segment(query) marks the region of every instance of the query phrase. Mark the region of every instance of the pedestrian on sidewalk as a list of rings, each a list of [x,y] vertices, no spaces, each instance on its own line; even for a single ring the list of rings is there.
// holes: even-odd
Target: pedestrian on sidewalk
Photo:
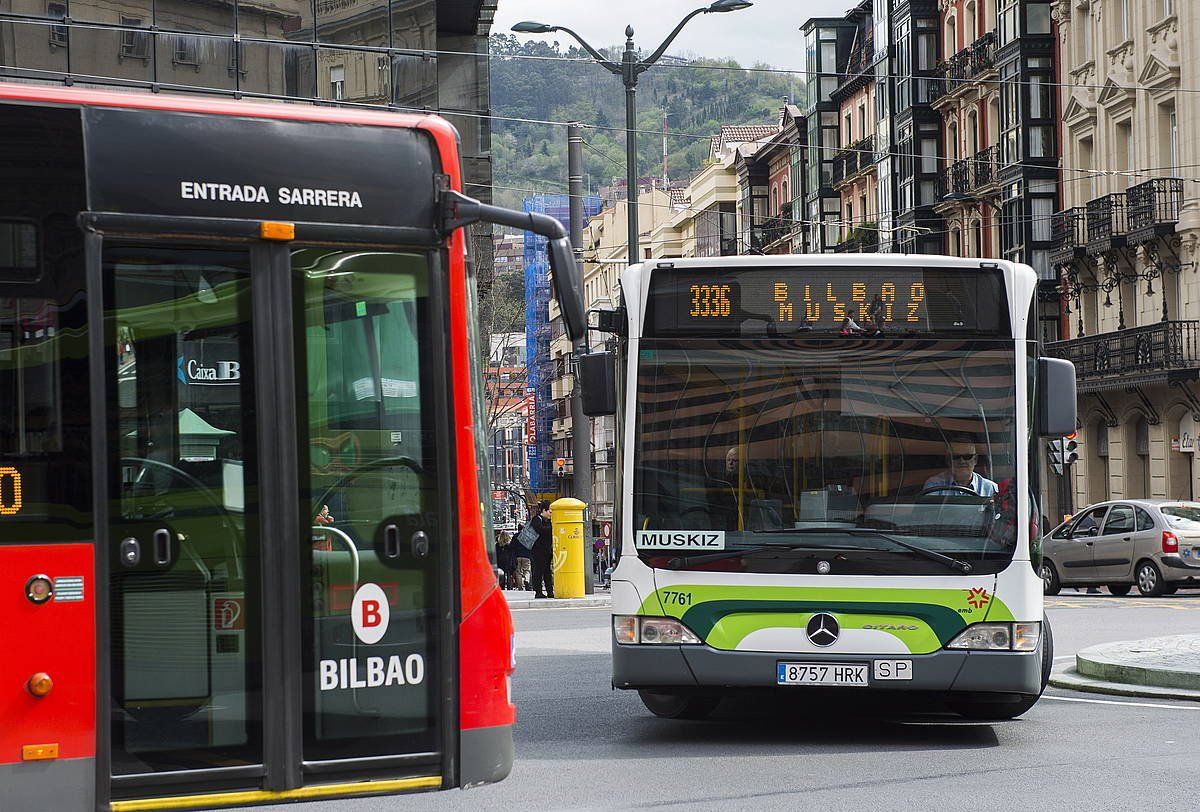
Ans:
[[[531,523],[538,536],[532,548],[533,586],[535,599],[553,597],[552,559],[553,553],[551,513],[549,501],[543,500],[537,504]]]
[[[513,543],[514,550],[512,554],[515,558],[515,577],[516,589],[525,590],[530,589],[532,567],[531,563],[532,549],[538,535],[532,524],[527,523],[519,528]]]

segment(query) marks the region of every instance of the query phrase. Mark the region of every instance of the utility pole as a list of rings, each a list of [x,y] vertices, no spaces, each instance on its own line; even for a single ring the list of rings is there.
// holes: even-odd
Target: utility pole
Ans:
[[[591,423],[583,410],[582,391],[579,373],[579,358],[588,352],[588,334],[586,329],[582,336],[576,339],[572,348],[573,368],[573,389],[571,397],[573,474],[574,497],[590,506],[593,498],[592,481]],[[568,152],[569,235],[575,254],[577,266],[583,269],[583,185],[582,128],[579,122],[571,122],[567,127]],[[584,583],[586,595],[594,593],[593,555],[594,551],[590,530],[590,510],[584,509]]]

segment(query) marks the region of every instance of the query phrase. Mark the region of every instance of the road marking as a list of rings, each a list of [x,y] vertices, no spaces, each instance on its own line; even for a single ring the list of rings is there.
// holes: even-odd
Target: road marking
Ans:
[[[1182,704],[1178,705],[1159,703],[1094,699],[1056,696],[1043,694],[1042,699],[1093,704],[1118,705],[1177,710],[1181,709],[1192,710],[1200,710],[1200,705],[1190,705]]]

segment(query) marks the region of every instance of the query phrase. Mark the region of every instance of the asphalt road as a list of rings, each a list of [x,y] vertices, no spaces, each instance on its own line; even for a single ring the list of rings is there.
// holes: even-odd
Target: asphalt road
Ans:
[[[634,694],[609,689],[608,609],[517,610],[518,670],[514,687],[518,705],[517,762],[512,775],[502,783],[474,790],[291,806],[305,812],[375,812],[379,810],[506,809],[534,810],[631,808],[841,810],[944,809],[959,812],[998,809],[1197,809],[1200,804],[1200,704],[1105,697],[1050,689],[1036,707],[1019,720],[998,724],[965,723],[951,718],[855,715],[853,707],[817,710],[805,706],[799,688],[792,708],[758,702],[725,703],[708,722],[674,722],[651,717]],[[1200,592],[1153,599],[1076,594],[1069,590],[1047,601],[1059,658],[1096,643],[1173,633],[1200,632]]]

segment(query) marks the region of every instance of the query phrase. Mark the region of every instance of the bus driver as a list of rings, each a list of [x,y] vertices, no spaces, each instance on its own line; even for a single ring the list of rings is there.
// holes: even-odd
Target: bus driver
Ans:
[[[999,489],[996,483],[974,471],[978,456],[975,442],[967,437],[952,437],[949,441],[949,451],[947,455],[947,469],[929,478],[925,483],[923,493],[930,495],[967,495],[959,488],[966,488],[983,497],[991,497],[997,494]]]

